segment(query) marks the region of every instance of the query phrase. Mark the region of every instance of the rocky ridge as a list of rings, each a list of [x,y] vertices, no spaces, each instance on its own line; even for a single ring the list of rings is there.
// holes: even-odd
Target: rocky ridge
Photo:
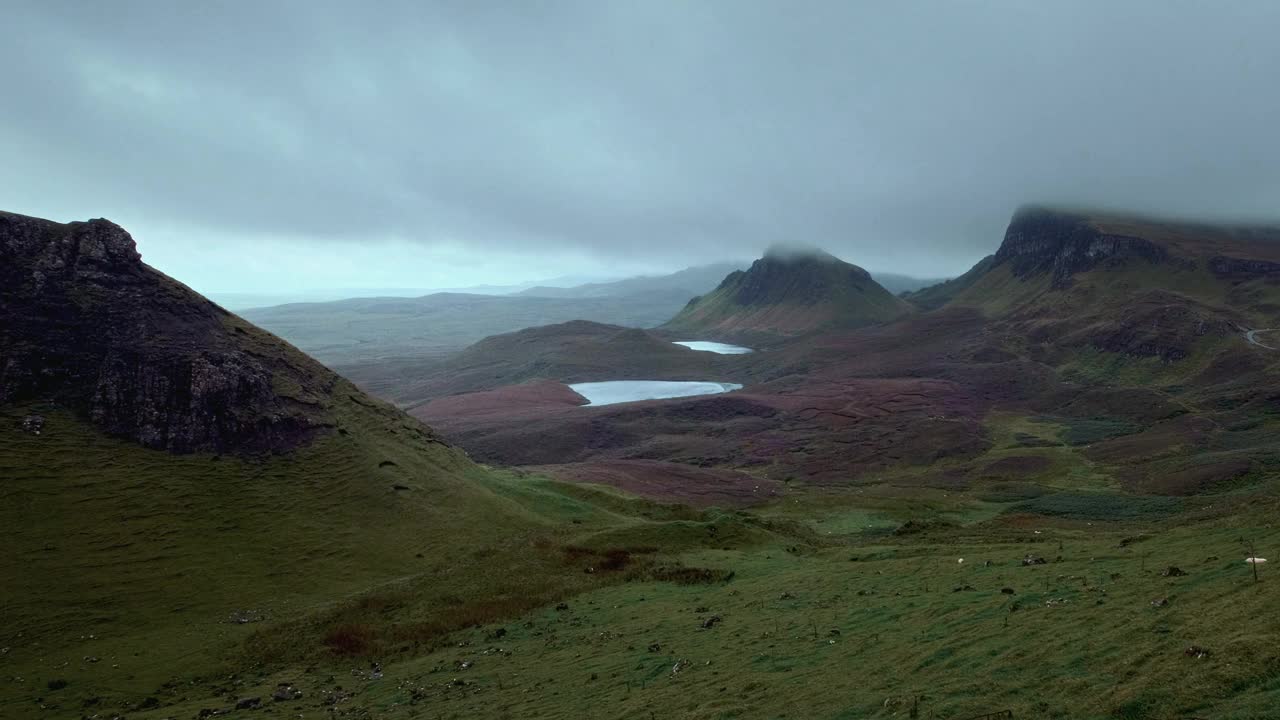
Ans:
[[[331,424],[324,402],[340,378],[280,340],[261,331],[142,262],[133,239],[122,227],[103,219],[64,224],[8,213],[0,214],[0,403],[43,402],[69,408],[114,435],[128,438],[148,447],[176,452],[281,451],[301,444]]]

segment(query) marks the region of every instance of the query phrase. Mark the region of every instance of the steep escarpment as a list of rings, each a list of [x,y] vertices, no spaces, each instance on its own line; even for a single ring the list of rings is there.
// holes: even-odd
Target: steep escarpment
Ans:
[[[1104,232],[1092,223],[1089,217],[1040,207],[1027,207],[1019,210],[1012,219],[992,265],[1008,264],[1014,275],[1021,278],[1042,273],[1050,273],[1054,287],[1065,286],[1075,274],[1086,271],[1108,260],[1128,258],[1139,258],[1156,263],[1169,259],[1169,253],[1158,244],[1142,237]]]
[[[910,312],[910,306],[884,289],[864,270],[816,249],[774,247],[745,271],[730,273],[713,292],[693,300],[662,328],[670,332],[717,339],[745,339],[794,336],[823,328],[863,326],[892,320]]]
[[[342,380],[285,343],[234,316],[142,262],[131,235],[106,219],[65,224],[0,212],[0,404],[28,401],[48,402],[70,409],[112,435],[125,437],[148,447],[176,452],[281,451],[300,445],[334,423],[326,402]]]
[[[1029,205],[1018,210],[1012,218],[992,266],[1008,265],[1014,275],[1021,278],[1041,274],[1050,274],[1054,288],[1067,286],[1073,276],[1106,264],[1123,264],[1126,259],[1139,259],[1177,269],[1205,269],[1218,279],[1241,281],[1280,275],[1280,227],[1182,221],[1103,211],[1067,211]]]

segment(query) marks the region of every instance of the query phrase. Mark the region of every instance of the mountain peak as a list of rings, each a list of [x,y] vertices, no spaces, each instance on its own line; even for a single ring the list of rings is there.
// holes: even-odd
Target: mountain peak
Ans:
[[[774,245],[747,270],[730,273],[712,293],[692,300],[666,327],[675,331],[704,335],[710,339],[746,339],[750,335],[788,336],[800,334],[831,325],[857,326],[886,321],[908,312],[909,307],[878,284],[861,268],[843,261],[817,248],[791,245]]]
[[[839,259],[816,246],[801,244],[778,243],[770,246],[763,255],[763,259],[787,262],[816,261],[827,263],[842,263]]]

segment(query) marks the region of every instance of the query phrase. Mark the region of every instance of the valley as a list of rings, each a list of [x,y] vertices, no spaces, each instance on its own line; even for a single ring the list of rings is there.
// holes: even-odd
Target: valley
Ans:
[[[0,711],[5,717],[414,717],[967,718],[1006,709],[1023,718],[1264,717],[1280,700],[1273,569],[1244,559],[1276,555],[1278,363],[1265,341],[1280,303],[1279,260],[1264,231],[1032,208],[1017,212],[996,252],[963,277],[897,298],[856,267],[827,255],[775,251],[648,329],[577,319],[492,335],[458,352],[362,362],[339,374],[141,263],[126,232],[104,220],[64,225],[0,214],[6,251],[0,418],[3,564]]]
[[[949,2],[558,0],[551,2],[107,2],[16,0],[0,19],[0,571],[0,720],[1278,720],[1280,709],[1280,114],[1280,3],[1056,0]]]

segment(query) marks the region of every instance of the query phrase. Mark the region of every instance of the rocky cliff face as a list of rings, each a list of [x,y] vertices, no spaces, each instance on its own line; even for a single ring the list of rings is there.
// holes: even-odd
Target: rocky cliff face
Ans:
[[[127,437],[149,447],[176,452],[279,451],[299,445],[330,424],[321,402],[339,378],[285,343],[253,327],[143,263],[130,234],[106,219],[64,224],[0,212],[0,404],[28,401],[50,402],[70,408],[114,435]]]
[[[994,267],[1007,262],[1016,276],[1023,277],[1050,272],[1055,287],[1065,286],[1076,273],[1084,272],[1106,261],[1125,258],[1139,258],[1157,263],[1168,260],[1168,254],[1161,246],[1139,237],[1103,233],[1091,224],[1087,217],[1041,208],[1023,208],[1016,213],[1007,229],[1002,245],[995,255]]]

